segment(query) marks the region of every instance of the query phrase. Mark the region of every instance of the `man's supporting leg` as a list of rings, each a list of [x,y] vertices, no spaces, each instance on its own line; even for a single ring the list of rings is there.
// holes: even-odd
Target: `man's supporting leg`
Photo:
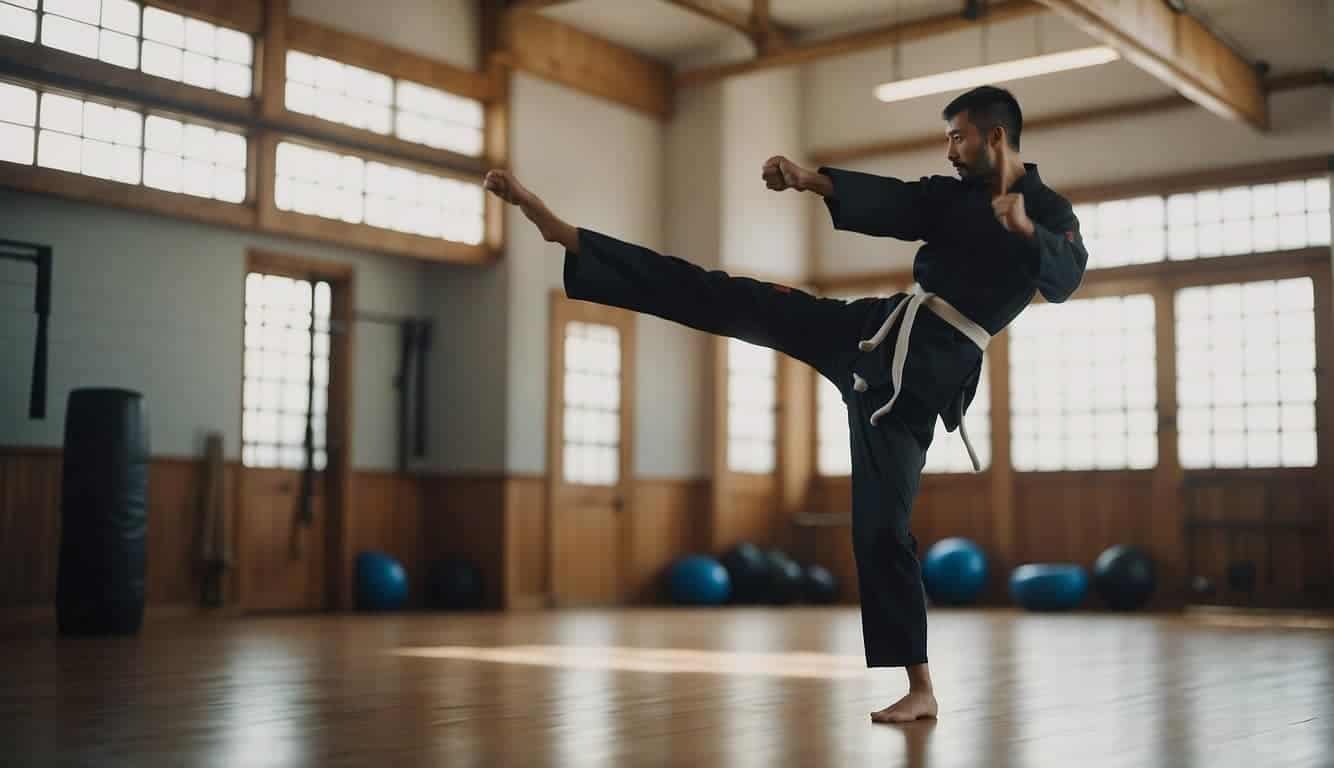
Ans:
[[[854,401],[850,410],[853,451],[853,547],[857,567],[867,664],[872,667],[905,667],[909,681],[909,693],[895,704],[871,714],[875,722],[905,722],[938,714],[927,663],[927,640],[926,607],[916,541],[910,531],[911,508],[919,487],[921,471],[934,429],[936,415],[906,392],[891,413],[871,427],[864,411],[877,404]]]

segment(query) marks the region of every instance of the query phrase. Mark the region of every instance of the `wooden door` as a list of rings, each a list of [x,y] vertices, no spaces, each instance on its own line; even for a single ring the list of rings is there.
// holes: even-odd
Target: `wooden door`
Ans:
[[[552,305],[548,443],[548,582],[553,606],[615,604],[628,595],[626,575],[631,519],[628,504],[632,484],[634,315],[619,309],[566,299],[561,292],[552,293]]]
[[[347,362],[349,353],[351,268],[252,251],[246,275],[242,399],[242,467],[238,497],[240,529],[239,562],[242,606],[249,612],[305,612],[334,607],[344,589],[341,515],[348,474],[347,437]],[[313,472],[306,478],[306,409],[310,403]]]

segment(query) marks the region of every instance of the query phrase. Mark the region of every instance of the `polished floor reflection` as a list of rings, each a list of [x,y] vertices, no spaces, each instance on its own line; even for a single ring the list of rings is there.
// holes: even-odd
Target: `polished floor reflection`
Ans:
[[[502,615],[343,616],[150,623],[136,639],[62,639],[45,626],[0,629],[0,746],[3,764],[125,765],[772,766],[1334,766],[1334,632],[1326,628],[1098,614],[1037,616],[998,611],[933,611],[931,653],[941,718],[904,727],[872,725],[867,714],[903,693],[901,673],[863,668],[858,615],[851,608],[702,611],[650,610]]]

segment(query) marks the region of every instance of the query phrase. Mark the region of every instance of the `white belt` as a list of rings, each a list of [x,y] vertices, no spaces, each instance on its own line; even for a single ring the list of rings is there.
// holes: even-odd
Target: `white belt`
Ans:
[[[890,400],[870,416],[870,422],[874,427],[882,415],[890,411],[902,389],[903,370],[908,352],[911,330],[920,307],[927,306],[936,314],[967,337],[984,353],[992,337],[985,329],[965,316],[943,298],[933,293],[923,291],[919,285],[914,285],[907,298],[898,304],[871,339],[859,341],[859,347],[863,352],[875,350],[888,335],[895,320],[902,314],[903,321],[898,332],[891,372],[894,392]],[[975,471],[981,471],[980,463],[968,437],[961,412],[959,422],[959,430]],[[854,391],[863,392],[867,389],[867,382],[854,372]]]

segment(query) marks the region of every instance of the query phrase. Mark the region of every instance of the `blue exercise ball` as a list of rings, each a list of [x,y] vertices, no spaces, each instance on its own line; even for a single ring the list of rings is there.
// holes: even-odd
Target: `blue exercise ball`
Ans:
[[[727,570],[716,560],[710,557],[699,555],[691,555],[680,559],[673,564],[669,573],[669,588],[672,601],[677,604],[700,605],[717,605],[726,602],[731,592],[731,582]]]
[[[928,595],[934,603],[945,605],[965,605],[974,602],[985,586],[987,578],[987,563],[985,554],[979,546],[969,539],[954,537],[940,540],[929,549],[923,563],[923,582]]]
[[[1084,568],[1075,564],[1026,564],[1015,569],[1011,575],[1009,585],[1011,597],[1024,608],[1034,611],[1059,611],[1072,609],[1080,604],[1086,596],[1089,584],[1088,575]]]
[[[359,609],[373,611],[388,611],[400,609],[406,602],[408,594],[408,582],[406,572],[400,563],[390,556],[382,552],[366,551],[358,554],[355,567],[356,575],[356,604]]]

